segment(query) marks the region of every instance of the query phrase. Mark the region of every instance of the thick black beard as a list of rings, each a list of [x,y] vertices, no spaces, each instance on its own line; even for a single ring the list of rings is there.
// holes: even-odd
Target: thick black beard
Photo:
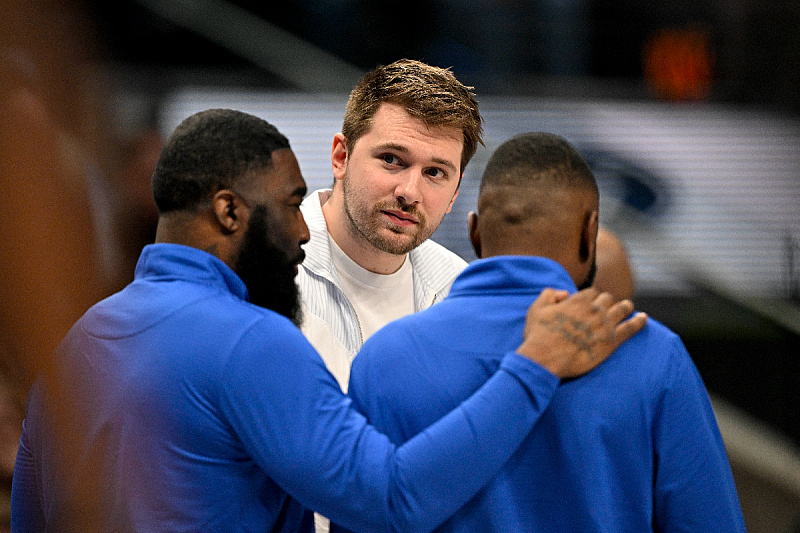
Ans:
[[[257,205],[253,210],[247,230],[235,264],[235,270],[247,287],[251,303],[274,311],[286,317],[299,326],[303,320],[298,288],[295,281],[295,263],[282,248],[276,245],[275,241],[281,242],[281,235],[275,235],[276,229],[270,228],[268,211],[265,205]]]
[[[586,278],[577,288],[581,290],[591,287],[593,285],[596,275],[597,269],[596,260],[593,260]]]

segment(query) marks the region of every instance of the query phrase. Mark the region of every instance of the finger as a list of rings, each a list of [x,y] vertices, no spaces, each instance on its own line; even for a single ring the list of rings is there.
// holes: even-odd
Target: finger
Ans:
[[[540,294],[531,306],[530,310],[539,309],[546,306],[558,303],[563,300],[568,296],[568,292],[563,290],[557,290],[550,288],[545,288]]]
[[[563,290],[549,289],[556,293],[555,296],[555,302],[553,303],[559,303],[565,300],[569,297],[569,292],[565,290]]]
[[[613,324],[617,324],[629,316],[634,310],[634,305],[631,300],[626,299],[618,302],[613,305],[608,309],[607,318]]]
[[[602,312],[610,308],[610,306],[615,302],[611,294],[607,292],[602,292],[596,296],[592,302],[592,307],[593,311],[598,312]]]
[[[589,302],[593,302],[596,297],[600,294],[594,287],[588,287],[588,288],[581,290],[576,293],[572,295],[571,300],[585,300]]]
[[[635,315],[616,326],[614,336],[614,350],[637,333],[645,326],[648,318],[646,314],[642,312],[637,312]]]

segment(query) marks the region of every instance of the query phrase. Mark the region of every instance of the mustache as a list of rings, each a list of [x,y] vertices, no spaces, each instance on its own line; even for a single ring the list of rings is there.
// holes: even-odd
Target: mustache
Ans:
[[[420,213],[416,205],[395,201],[386,201],[375,205],[374,212],[377,213],[386,210],[394,210],[401,211],[411,216],[412,216],[424,225],[425,221],[425,216]]]
[[[396,210],[411,214],[417,214],[418,212],[416,205],[398,202],[388,201],[384,202],[376,205],[376,209],[381,210]]]

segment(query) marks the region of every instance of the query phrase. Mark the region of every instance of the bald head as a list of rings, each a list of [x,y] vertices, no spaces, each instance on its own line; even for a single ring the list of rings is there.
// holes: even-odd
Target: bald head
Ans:
[[[478,201],[478,214],[470,216],[470,236],[478,258],[499,255],[531,255],[547,257],[562,264],[579,287],[590,283],[594,270],[596,238],[598,229],[598,189],[591,169],[575,148],[563,138],[549,133],[526,133],[512,138],[498,147],[489,160],[482,178]]]

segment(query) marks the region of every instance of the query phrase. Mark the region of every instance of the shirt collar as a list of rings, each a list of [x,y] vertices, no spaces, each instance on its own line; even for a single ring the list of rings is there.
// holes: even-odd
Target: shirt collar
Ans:
[[[535,256],[495,256],[474,261],[456,278],[449,295],[484,293],[489,290],[495,293],[510,292],[516,293],[525,292],[538,292],[548,286],[556,289],[567,290],[572,293],[578,290],[567,272],[559,263],[547,258]]]
[[[209,253],[194,247],[168,243],[158,243],[145,246],[138,261],[135,272],[135,278],[159,278],[163,280],[184,280],[202,283],[224,289],[243,300],[249,301],[249,295],[246,286],[239,276],[225,263]]]

